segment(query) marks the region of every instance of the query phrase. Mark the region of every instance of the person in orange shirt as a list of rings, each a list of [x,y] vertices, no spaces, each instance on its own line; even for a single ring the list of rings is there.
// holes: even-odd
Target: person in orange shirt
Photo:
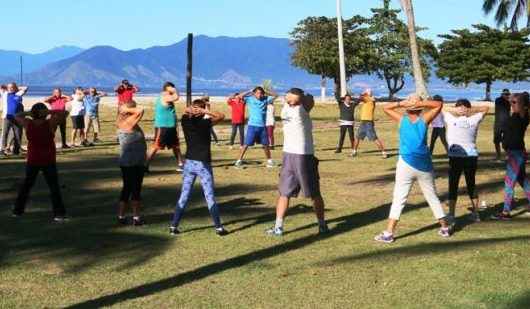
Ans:
[[[375,99],[372,95],[371,89],[366,89],[362,94],[360,98],[361,112],[361,123],[358,132],[357,138],[354,144],[353,156],[356,156],[358,151],[359,145],[361,140],[367,138],[375,143],[381,152],[382,156],[385,160],[388,156],[385,150],[384,145],[381,139],[379,139],[375,130],[374,120],[375,106]]]

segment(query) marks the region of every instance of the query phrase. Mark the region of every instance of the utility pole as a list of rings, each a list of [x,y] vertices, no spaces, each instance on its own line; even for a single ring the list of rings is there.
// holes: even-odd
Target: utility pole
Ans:
[[[342,97],[347,94],[346,81],[346,68],[345,64],[344,45],[343,36],[342,17],[342,13],[341,0],[336,0],[337,10],[337,14],[338,36],[339,49],[340,83],[340,96]]]
[[[192,82],[193,54],[193,34],[189,32],[188,36],[187,45],[187,59],[186,80],[186,106],[190,106],[192,102]]]
[[[19,84],[22,85],[23,85],[23,59],[21,55],[19,59],[20,63],[20,73]]]

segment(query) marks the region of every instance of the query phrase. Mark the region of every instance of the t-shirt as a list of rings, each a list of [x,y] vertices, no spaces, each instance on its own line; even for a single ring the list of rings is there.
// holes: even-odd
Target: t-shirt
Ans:
[[[266,106],[272,103],[274,99],[273,97],[267,96],[260,100],[254,96],[245,97],[245,103],[249,108],[249,116],[248,125],[258,127],[265,127],[266,117]]]
[[[86,95],[83,100],[84,102],[86,114],[90,116],[98,116],[98,110],[100,99],[100,97],[98,96]]]
[[[356,104],[353,102],[349,102],[352,104],[348,105],[341,100],[338,104],[339,106],[340,117],[339,121],[340,125],[353,125],[354,121],[354,116]]]
[[[47,102],[50,104],[51,108],[51,110],[58,111],[65,111],[66,107],[67,98],[65,97],[53,97]]]
[[[245,102],[241,99],[237,98],[233,98],[228,100],[228,105],[231,107],[232,111],[232,116],[231,118],[232,124],[243,124],[245,121]]]
[[[426,143],[428,127],[423,118],[420,117],[413,123],[407,115],[402,117],[399,130],[400,134],[399,153],[401,157],[407,164],[416,169],[425,172],[429,172],[433,171],[433,166],[430,151]]]
[[[445,126],[444,113],[439,113],[433,120],[431,123],[431,127],[436,128],[444,128]]]
[[[364,96],[360,98],[362,103],[361,107],[361,121],[374,121],[375,101],[373,97]]]
[[[145,162],[147,148],[145,139],[144,134],[142,130],[137,128],[130,132],[120,131],[118,135],[120,146],[120,150],[119,165],[123,167],[143,166]]]
[[[176,127],[176,114],[174,104],[172,103],[165,105],[162,102],[162,98],[158,97],[155,102],[155,113],[154,126],[157,128],[172,128]]]
[[[503,98],[504,97],[500,97],[495,100],[495,126],[499,127],[503,125],[506,120],[510,117],[510,113],[511,109],[509,101]]]
[[[485,115],[484,113],[479,113],[469,117],[465,116],[456,116],[445,111],[443,114],[446,122],[446,135],[449,148],[448,155],[451,157],[474,157],[479,156],[476,145],[476,140],[478,128]]]
[[[75,95],[74,94],[73,99],[70,103],[71,108],[70,112],[70,116],[83,116],[85,113],[85,109],[83,99]]]
[[[186,159],[204,162],[209,164],[211,161],[211,133],[212,124],[211,119],[203,117],[192,117],[185,114],[182,117],[181,122],[186,142],[187,148],[185,156]]]
[[[56,162],[56,148],[54,139],[54,135],[51,129],[49,120],[47,120],[38,125],[35,121],[29,121],[27,127],[26,134],[28,142],[27,151],[27,164],[37,166],[45,166],[57,163]]]
[[[24,109],[22,102],[22,96],[20,96],[15,93],[9,93],[6,95],[7,99],[6,118],[8,118],[13,119],[17,113],[22,112]]]
[[[283,148],[283,152],[294,154],[301,154],[303,155],[314,154],[314,149],[312,129],[312,121],[309,113],[302,105],[292,106],[286,103],[282,107],[281,117],[283,125],[284,139]]]
[[[529,124],[529,116],[522,117],[518,114],[512,114],[504,123],[501,129],[503,134],[502,135],[502,144],[504,149],[509,150],[525,150],[525,144],[524,139],[526,130]]]
[[[119,87],[117,91],[116,92],[118,95],[118,105],[120,105],[128,102],[132,100],[136,92],[135,88],[130,87],[132,88]]]
[[[274,113],[275,109],[274,104],[269,104],[268,106],[267,104],[266,119],[266,126],[274,126],[275,122],[275,117]]]

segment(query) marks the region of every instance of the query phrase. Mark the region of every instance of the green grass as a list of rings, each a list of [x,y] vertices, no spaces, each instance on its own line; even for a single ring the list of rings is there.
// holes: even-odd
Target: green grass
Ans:
[[[416,186],[413,191],[398,231],[400,237],[394,245],[379,245],[371,239],[384,228],[392,193],[397,143],[397,127],[378,112],[377,129],[393,156],[387,160],[381,160],[375,146],[368,142],[363,143],[359,157],[350,159],[347,152],[337,156],[333,151],[337,136],[335,105],[318,105],[313,112],[317,155],[321,161],[321,183],[332,233],[318,237],[310,201],[302,199],[293,200],[286,226],[286,235],[280,239],[265,236],[263,231],[273,223],[279,170],[265,170],[262,150],[252,149],[246,158],[253,163],[247,169],[237,170],[230,167],[238,153],[223,146],[213,148],[217,195],[226,227],[234,233],[220,239],[214,234],[200,188],[196,187],[182,225],[182,235],[170,237],[167,229],[182,179],[174,172],[175,161],[167,150],[156,158],[144,186],[145,217],[149,225],[141,228],[119,227],[114,222],[121,181],[117,161],[118,146],[114,143],[113,110],[104,107],[103,137],[108,143],[92,148],[74,149],[58,153],[58,163],[65,202],[72,220],[63,225],[50,223],[50,208],[47,189],[41,177],[33,191],[27,214],[20,220],[9,218],[11,206],[24,172],[23,158],[0,159],[0,308],[47,308],[66,307],[89,308],[105,306],[144,308],[403,308],[530,308],[529,219],[521,215],[511,222],[486,221],[471,225],[464,219],[469,202],[463,190],[460,197],[458,213],[463,229],[449,240],[438,238],[433,217]],[[477,181],[481,196],[494,208],[502,203],[503,165],[492,163],[492,117],[488,116],[479,133],[479,149],[482,153]],[[438,190],[443,200],[447,197],[447,160],[441,155],[439,146],[435,159]],[[152,132],[152,112],[148,111],[142,126],[147,133]],[[227,139],[228,125],[228,121],[217,128],[222,139]],[[281,159],[281,148],[273,152],[274,159]],[[277,140],[281,143],[281,130],[277,129]],[[524,197],[518,188],[519,199]]]

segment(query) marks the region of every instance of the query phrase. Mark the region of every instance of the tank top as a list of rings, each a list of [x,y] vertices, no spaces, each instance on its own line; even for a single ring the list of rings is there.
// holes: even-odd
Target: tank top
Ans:
[[[413,168],[425,172],[429,172],[433,171],[433,167],[431,155],[426,143],[428,127],[423,118],[419,117],[414,124],[406,114],[402,118],[400,125],[400,135],[399,152],[402,159]]]
[[[54,138],[54,135],[51,130],[49,121],[45,121],[38,125],[35,121],[29,121],[27,127],[26,133],[28,142],[27,155],[27,165],[44,166],[51,165],[56,163],[56,150]]]
[[[162,104],[162,98],[158,97],[155,102],[155,115],[154,124],[156,128],[171,128],[176,127],[176,117],[175,108],[173,104],[166,105]]]

